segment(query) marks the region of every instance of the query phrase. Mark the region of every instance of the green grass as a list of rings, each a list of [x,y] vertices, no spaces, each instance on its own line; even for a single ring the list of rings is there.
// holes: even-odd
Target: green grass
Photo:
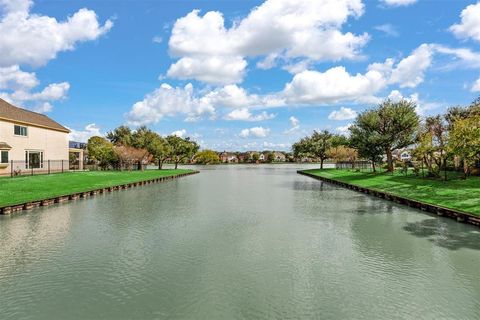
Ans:
[[[0,207],[8,206],[18,204],[46,199],[76,193],[84,192],[107,187],[146,180],[191,172],[193,171],[180,169],[178,170],[157,170],[135,171],[131,172],[127,171],[103,171],[81,172],[62,173],[47,175],[28,176],[9,178],[11,177],[4,177],[0,178]]]
[[[410,199],[454,209],[480,216],[480,177],[470,177],[466,180],[462,180],[452,176],[448,181],[443,181],[439,179],[417,177],[411,174],[405,176],[398,172],[392,175],[388,173],[356,172],[349,170],[323,169],[325,170],[313,169],[315,170],[305,170],[305,172],[347,183],[354,185],[385,192]]]

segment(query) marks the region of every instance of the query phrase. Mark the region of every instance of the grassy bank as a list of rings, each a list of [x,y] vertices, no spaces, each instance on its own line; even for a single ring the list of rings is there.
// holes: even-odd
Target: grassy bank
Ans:
[[[60,173],[48,175],[28,176],[11,178],[7,177],[0,178],[0,207],[8,206],[23,203],[77,193],[129,183],[169,176],[184,173],[192,172],[192,170],[153,170],[128,172],[104,171]]]
[[[444,207],[458,210],[480,216],[480,177],[471,177],[467,180],[456,179],[452,179],[448,181],[442,181],[437,179],[423,178],[412,175],[405,176],[398,172],[393,175],[386,173],[357,172],[349,170],[323,169],[325,170],[313,169],[315,170],[305,170],[305,172],[362,187],[386,192],[406,198]]]

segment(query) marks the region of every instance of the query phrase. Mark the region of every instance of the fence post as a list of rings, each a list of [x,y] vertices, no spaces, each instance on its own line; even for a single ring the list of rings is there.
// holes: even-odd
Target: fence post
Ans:
[[[50,174],[51,173],[50,168],[50,160],[48,160],[48,174]]]
[[[61,162],[62,174],[64,171],[64,160],[61,160]]]
[[[13,160],[11,160],[11,177],[13,177]]]
[[[33,177],[33,166],[34,165],[30,164],[31,168],[31,174]]]

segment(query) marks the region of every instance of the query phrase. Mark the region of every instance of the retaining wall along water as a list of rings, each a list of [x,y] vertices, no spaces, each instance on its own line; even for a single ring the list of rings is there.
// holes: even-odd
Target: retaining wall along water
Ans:
[[[123,190],[135,187],[172,180],[190,175],[199,173],[199,171],[193,171],[191,172],[145,180],[102,188],[82,192],[78,192],[70,194],[39,200],[23,203],[1,207],[0,208],[0,214],[8,215],[25,210],[31,210],[31,209],[43,206],[48,206],[53,204],[76,200],[82,198],[86,198],[100,194],[121,190]]]
[[[391,194],[387,192],[362,187],[332,179],[320,176],[300,170],[296,173],[303,175],[319,180],[344,187],[356,191],[371,195],[415,208],[443,217],[454,219],[460,222],[471,224],[476,226],[480,226],[480,217],[468,213],[453,209],[443,207],[422,202]]]

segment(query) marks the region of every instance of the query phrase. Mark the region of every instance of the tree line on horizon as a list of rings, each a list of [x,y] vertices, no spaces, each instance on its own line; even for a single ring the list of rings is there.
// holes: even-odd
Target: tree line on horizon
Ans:
[[[395,161],[393,155],[394,151],[409,147],[412,151],[412,156],[417,162],[414,166],[414,172],[419,173],[418,162],[425,166],[429,176],[440,177],[442,169],[446,172],[449,167],[462,167],[465,179],[470,173],[473,166],[480,161],[480,97],[468,106],[464,107],[457,106],[449,108],[446,113],[427,117],[422,121],[416,111],[416,105],[413,101],[402,100],[395,102],[388,99],[378,105],[359,114],[349,129],[349,137],[331,133],[327,130],[318,132],[314,131],[312,135],[308,136],[293,144],[292,149],[296,157],[308,157],[320,159],[322,170],[324,160],[331,159],[338,161],[348,161],[354,163],[360,158],[371,162],[373,171],[376,171],[376,165],[386,158],[386,168],[389,173],[394,171]]]
[[[127,126],[121,126],[107,133],[106,137],[95,136],[90,138],[87,143],[87,148],[89,159],[95,161],[103,168],[109,167],[123,169],[132,169],[136,164],[140,168],[149,163],[157,163],[158,169],[162,169],[163,164],[168,160],[175,164],[175,169],[178,169],[178,164],[193,157],[199,149],[199,145],[188,137],[184,138],[174,135],[163,137],[145,126],[141,126],[137,130],[133,130]]]

